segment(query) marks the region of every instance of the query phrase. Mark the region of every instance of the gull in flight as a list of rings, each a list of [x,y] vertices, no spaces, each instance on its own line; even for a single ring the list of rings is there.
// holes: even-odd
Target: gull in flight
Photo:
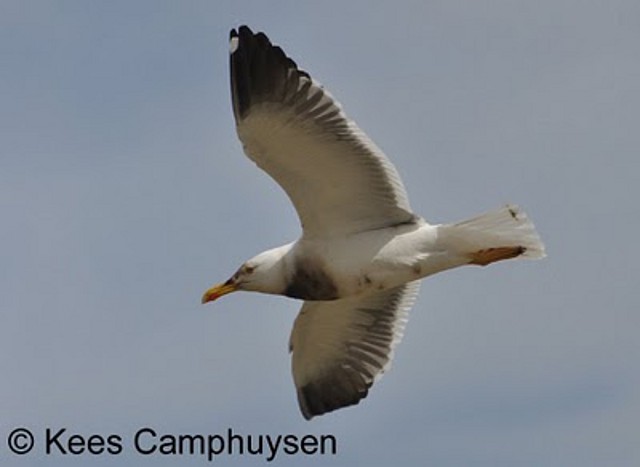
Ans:
[[[512,205],[457,223],[431,224],[413,212],[400,176],[388,158],[345,113],[338,101],[262,33],[253,33],[246,25],[230,32],[231,93],[237,132],[246,154],[283,188],[296,209],[303,230],[299,240],[261,253],[242,264],[228,280],[207,290],[202,299],[203,304],[235,291],[252,291],[287,296],[305,301],[293,325],[289,346],[292,357],[292,371],[300,409],[306,419],[355,404],[365,397],[373,383],[388,369],[422,278],[457,266],[487,264],[514,258],[544,258],[544,247],[528,215]]]

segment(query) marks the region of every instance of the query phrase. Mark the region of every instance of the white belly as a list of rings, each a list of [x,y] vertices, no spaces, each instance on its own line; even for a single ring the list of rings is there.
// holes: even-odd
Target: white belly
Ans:
[[[301,239],[294,248],[294,255],[298,253],[314,258],[338,288],[338,297],[344,297],[372,291],[389,289],[443,270],[463,264],[460,259],[452,255],[438,243],[437,227],[424,223],[362,233],[338,240],[324,241],[308,241]]]

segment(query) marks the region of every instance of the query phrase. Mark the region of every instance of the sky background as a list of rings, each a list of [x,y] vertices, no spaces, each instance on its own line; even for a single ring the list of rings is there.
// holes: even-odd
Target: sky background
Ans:
[[[638,297],[640,209],[640,3],[634,0],[448,1],[367,2],[224,1],[0,1],[0,464],[17,466],[120,465],[206,465],[200,456],[140,456],[130,449],[129,438],[139,427],[150,426],[160,433],[222,434],[229,428],[244,434],[334,434],[339,442],[337,456],[277,456],[278,465],[574,466],[640,466],[640,301]],[[425,280],[393,366],[361,404],[306,422],[298,412],[287,350],[289,331],[300,304],[287,298],[239,293],[204,307],[199,302],[205,288],[228,277],[246,259],[263,250],[296,239],[300,228],[292,207],[281,189],[243,155],[234,127],[228,92],[228,29],[245,23],[266,33],[340,100],[348,113],[391,158],[405,181],[414,210],[433,223],[461,220],[510,202],[520,204],[535,222],[549,253],[543,262],[510,261],[487,267],[458,269]],[[117,434],[125,438],[125,452],[118,456],[44,456],[43,430],[62,428],[85,436]],[[22,425],[35,431],[37,449],[21,458],[9,453],[5,442],[9,431]],[[219,458],[219,465],[264,464],[264,456]]]

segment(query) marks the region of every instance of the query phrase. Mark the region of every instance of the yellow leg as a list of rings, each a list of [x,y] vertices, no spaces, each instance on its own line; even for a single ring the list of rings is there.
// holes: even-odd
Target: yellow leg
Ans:
[[[517,257],[524,253],[526,248],[519,246],[512,246],[510,247],[502,247],[490,248],[476,251],[470,255],[470,264],[485,266],[494,262],[510,259]]]

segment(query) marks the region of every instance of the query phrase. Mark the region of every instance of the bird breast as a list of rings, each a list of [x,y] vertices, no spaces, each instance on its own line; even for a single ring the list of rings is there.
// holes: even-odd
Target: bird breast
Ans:
[[[439,255],[435,227],[426,224],[377,230],[328,240],[299,240],[291,251],[291,264],[286,295],[307,300],[331,300],[374,291],[389,289],[421,278],[432,273],[429,260]]]

